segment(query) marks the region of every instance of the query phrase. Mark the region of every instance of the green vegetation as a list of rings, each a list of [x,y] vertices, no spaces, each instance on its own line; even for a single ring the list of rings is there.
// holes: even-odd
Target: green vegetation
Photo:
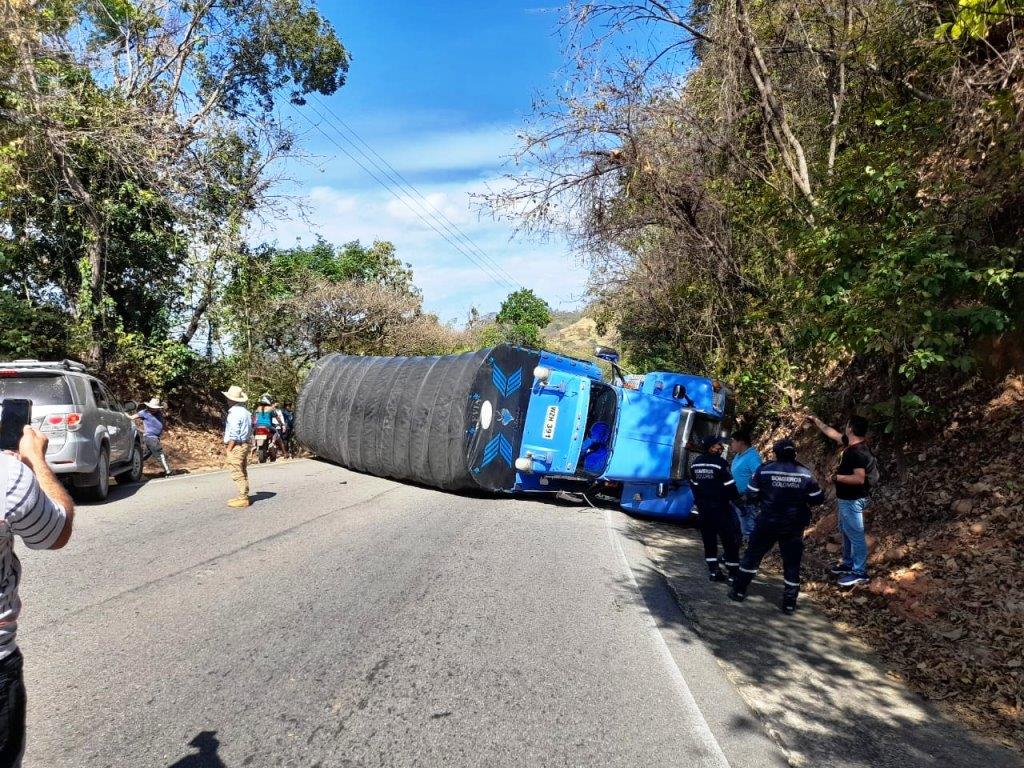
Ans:
[[[524,148],[531,170],[491,203],[522,215],[525,227],[566,232],[592,266],[600,323],[617,328],[630,363],[638,369],[669,367],[710,372],[738,385],[747,407],[770,413],[817,396],[847,372],[881,384],[871,391],[878,411],[896,429],[907,412],[927,408],[934,378],[971,370],[978,341],[1020,326],[1022,311],[1022,217],[1024,206],[1024,90],[1021,0],[971,0],[907,3],[896,0],[704,0],[692,2],[611,1],[576,5],[568,23],[580,78],[564,96],[540,107]],[[655,49],[628,49],[628,34],[657,42]],[[621,45],[626,52],[619,61],[607,54]]]
[[[393,244],[379,241],[367,247],[353,241],[337,248],[319,239],[314,245],[283,250],[267,246],[245,252],[236,262],[226,288],[219,319],[235,345],[227,363],[235,378],[256,391],[295,392],[310,366],[321,356],[334,351],[355,354],[448,354],[463,347],[463,337],[422,310],[421,297],[412,282],[412,270],[397,258]]]
[[[493,324],[486,327],[481,331],[479,341],[480,346],[488,346],[505,343],[536,347],[542,346],[541,331],[552,322],[551,308],[530,289],[523,288],[509,294],[502,304]]]
[[[247,244],[244,235],[255,215],[274,213],[274,165],[294,151],[295,139],[281,120],[279,106],[286,101],[300,109],[309,94],[331,94],[344,84],[350,57],[331,26],[308,0],[241,0],[229,3],[140,0],[102,0],[94,3],[3,3],[0,51],[0,357],[81,358],[99,370],[123,393],[136,399],[179,390],[215,390],[230,377],[254,389],[291,393],[314,356],[331,351],[451,351],[456,335],[424,312],[408,266],[399,260],[391,243],[332,245],[319,241],[309,248],[282,249]]]

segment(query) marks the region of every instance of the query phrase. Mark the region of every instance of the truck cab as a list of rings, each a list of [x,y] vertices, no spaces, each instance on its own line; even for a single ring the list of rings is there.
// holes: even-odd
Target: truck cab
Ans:
[[[729,391],[711,378],[660,370],[637,376],[624,376],[619,369],[617,352],[599,347],[596,355],[612,364],[613,377],[607,381],[596,364],[546,352],[505,347],[497,350],[481,374],[492,393],[496,387],[503,404],[499,412],[483,394],[486,427],[479,418],[476,426],[489,431],[494,417],[513,427],[505,437],[495,435],[480,443],[477,477],[491,489],[519,492],[539,492],[563,490],[616,489],[622,509],[647,516],[684,520],[692,514],[694,501],[686,479],[689,465],[703,436],[721,433],[730,403]],[[518,394],[509,393],[509,381],[522,385]]]

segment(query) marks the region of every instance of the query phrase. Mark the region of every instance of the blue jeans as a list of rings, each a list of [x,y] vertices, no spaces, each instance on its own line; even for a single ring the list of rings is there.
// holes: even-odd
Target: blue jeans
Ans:
[[[868,504],[868,497],[854,500],[837,499],[839,529],[842,535],[843,553],[843,565],[858,574],[867,574],[868,547],[866,542],[863,513]]]
[[[758,508],[752,504],[748,505],[741,501],[731,505],[739,524],[742,536],[749,539],[753,531],[757,516]]]

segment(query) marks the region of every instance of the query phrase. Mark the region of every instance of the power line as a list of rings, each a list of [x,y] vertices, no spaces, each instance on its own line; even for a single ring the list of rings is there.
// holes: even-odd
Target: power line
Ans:
[[[497,285],[503,289],[517,289],[516,284],[500,276],[491,268],[476,257],[472,252],[468,251],[409,203],[403,195],[396,192],[391,183],[382,179],[372,170],[320,126],[299,110],[295,110],[301,117],[372,178],[375,182],[386,190],[422,221],[426,225],[485,274]],[[314,107],[310,107],[319,117],[330,125],[326,118]],[[333,126],[343,140],[351,142]]]
[[[436,219],[441,219],[441,225],[455,237],[462,241],[501,276],[509,280],[520,288],[524,287],[515,277],[511,275],[494,259],[490,256],[441,210],[433,205],[428,198],[369,144],[359,133],[320,98],[313,96],[314,100],[361,145],[374,157],[369,156],[350,139],[350,146],[354,146],[373,166],[396,184],[417,196],[422,202],[421,207]]]
[[[412,209],[408,202],[400,196],[403,194],[409,197],[429,219],[455,238],[469,241],[469,246],[464,246],[447,238],[445,239],[486,272],[502,281],[506,286],[516,290],[522,286],[467,237],[442,212],[438,210],[417,190],[406,183],[424,202],[420,203],[410,196],[402,187],[402,183],[394,177],[399,173],[372,149],[350,126],[345,125],[351,133],[379,158],[379,162],[369,155],[339,129],[338,125],[312,105],[310,108],[352,149],[360,154],[364,160],[387,179],[389,191],[403,202],[406,207]],[[320,101],[321,106],[340,122],[344,122]],[[471,252],[478,254],[475,258],[466,252],[467,247]],[[398,187],[399,193],[390,188],[391,183]]]

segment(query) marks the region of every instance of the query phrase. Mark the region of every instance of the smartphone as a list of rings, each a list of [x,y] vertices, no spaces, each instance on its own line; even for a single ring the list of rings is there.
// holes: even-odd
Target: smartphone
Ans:
[[[0,450],[17,450],[24,431],[24,427],[31,422],[32,401],[27,399],[6,398],[2,403],[2,415],[0,415]]]

